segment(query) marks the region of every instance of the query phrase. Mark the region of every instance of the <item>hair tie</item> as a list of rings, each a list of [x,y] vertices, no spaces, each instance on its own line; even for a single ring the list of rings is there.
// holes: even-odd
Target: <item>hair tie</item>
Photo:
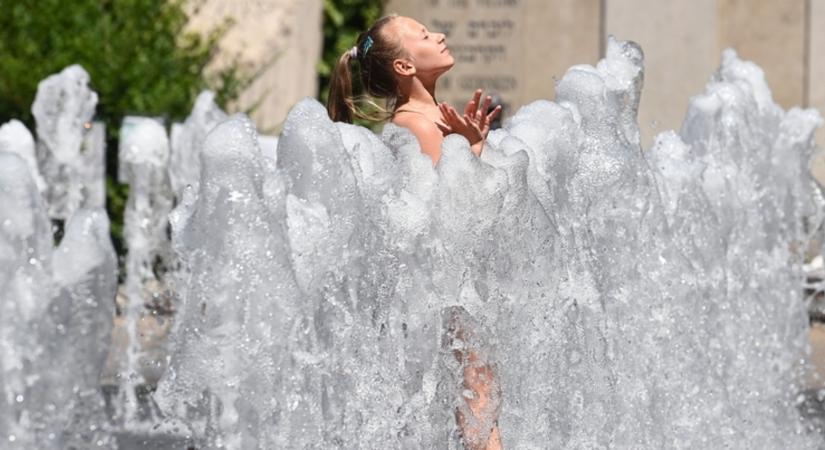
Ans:
[[[363,49],[362,56],[366,56],[367,53],[372,46],[374,42],[372,38],[368,35],[363,45]]]
[[[357,46],[353,46],[349,51],[349,55],[351,59],[357,59],[358,55],[358,51]]]

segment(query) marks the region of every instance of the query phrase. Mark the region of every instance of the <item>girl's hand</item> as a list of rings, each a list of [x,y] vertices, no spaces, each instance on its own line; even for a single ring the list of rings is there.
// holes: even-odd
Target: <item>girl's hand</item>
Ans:
[[[482,92],[479,88],[475,93],[472,100],[467,103],[462,117],[453,107],[445,103],[438,104],[446,127],[438,124],[444,133],[457,133],[463,135],[469,142],[474,153],[479,155],[490,129],[491,122],[497,117],[501,110],[501,106],[497,106],[494,110],[487,114],[492,98],[491,96],[487,96],[483,104],[479,107]]]

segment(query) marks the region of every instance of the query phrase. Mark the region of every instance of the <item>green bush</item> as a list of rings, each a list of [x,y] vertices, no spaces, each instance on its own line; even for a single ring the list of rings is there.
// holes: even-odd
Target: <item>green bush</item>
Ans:
[[[129,188],[117,182],[117,142],[120,125],[125,115],[147,115],[164,117],[168,122],[181,120],[187,116],[198,93],[207,87],[216,91],[218,104],[223,107],[238,96],[255,74],[242,74],[234,64],[206,80],[203,69],[213,57],[216,42],[232,24],[226,23],[203,36],[183,32],[188,19],[183,0],[75,0],[71,2],[56,0],[0,0],[0,83],[0,124],[16,117],[34,131],[31,107],[39,81],[71,64],[80,64],[90,74],[92,87],[99,95],[96,120],[105,122],[107,129],[107,209],[112,222],[112,237],[120,256],[125,252],[122,236],[122,214]],[[319,99],[326,101],[331,72],[340,55],[354,44],[357,34],[381,17],[385,0],[324,0],[323,55],[318,65]]]
[[[188,20],[182,0],[74,0],[70,2],[59,0],[0,0],[0,124],[16,117],[34,131],[31,109],[38,83],[44,78],[72,64],[79,64],[90,74],[92,87],[99,95],[96,120],[105,122],[107,129],[107,207],[112,223],[112,236],[119,254],[123,254],[124,248],[121,236],[123,207],[128,190],[117,182],[117,133],[125,115],[146,115],[163,117],[169,122],[183,119],[187,116],[197,95],[202,89],[209,88],[217,91],[217,101],[223,106],[237,96],[247,82],[235,65],[228,67],[208,80],[204,76],[204,68],[212,58],[216,41],[231,24],[226,23],[203,36],[183,32]]]

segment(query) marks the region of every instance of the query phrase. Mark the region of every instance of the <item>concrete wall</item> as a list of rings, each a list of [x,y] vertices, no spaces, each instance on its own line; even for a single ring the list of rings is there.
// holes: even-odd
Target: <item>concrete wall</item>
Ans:
[[[555,83],[571,65],[593,63],[599,59],[601,0],[516,0],[496,1],[436,0],[421,1],[405,0],[390,0],[385,8],[385,12],[409,16],[420,21],[433,31],[441,31],[448,35],[447,41],[456,60],[456,65],[439,80],[439,99],[461,106],[470,98],[477,87],[499,95],[505,103],[505,115],[538,98],[553,98]]]
[[[603,40],[609,34],[641,43],[646,56],[646,75],[639,113],[643,144],[649,146],[655,133],[680,127],[690,96],[700,93],[718,65],[723,48],[734,47],[743,58],[753,60],[764,69],[776,101],[785,108],[807,105],[825,111],[825,0],[438,0],[390,0],[384,10],[414,17],[436,30],[441,26],[453,27],[450,42],[466,41],[485,45],[503,43],[506,51],[477,58],[477,63],[459,63],[450,73],[452,80],[441,89],[445,100],[460,104],[472,89],[460,89],[461,77],[480,72],[497,76],[512,72],[519,73],[516,86],[506,93],[513,113],[517,107],[539,98],[554,98],[554,84],[571,65],[597,62],[603,51]],[[260,108],[252,117],[265,132],[281,123],[289,109],[300,98],[317,94],[315,67],[320,56],[322,0],[253,0],[239,1],[205,0],[192,21],[193,29],[205,29],[231,16],[237,23],[221,44],[219,63],[237,57],[250,68],[258,68],[278,54],[277,60],[251,88],[245,92],[235,109],[244,109],[263,96]],[[505,18],[516,28],[492,30],[470,30],[474,25]],[[825,182],[825,156],[814,166],[814,173]],[[825,149],[825,129],[817,133],[818,144]]]
[[[607,34],[625,40],[633,40],[641,45],[645,56],[645,77],[639,112],[639,122],[643,142],[647,148],[656,134],[667,129],[679,129],[691,97],[702,92],[710,74],[717,68],[720,57],[713,32],[707,32],[716,28],[716,0],[674,0],[665,2],[657,0],[610,0],[605,2],[605,28]]]
[[[624,39],[634,40],[642,44],[646,57],[646,77],[640,112],[640,123],[644,143],[649,144],[656,133],[665,129],[679,129],[689,97],[700,93],[709,77],[718,66],[722,50],[729,47],[735,49],[743,59],[754,61],[763,68],[775,101],[786,109],[807,104],[806,79],[808,75],[806,22],[811,16],[805,0],[676,0],[665,2],[650,0],[606,0],[606,31]]]
[[[807,105],[816,108],[825,116],[825,0],[810,0],[810,6],[808,30],[809,36],[807,40],[809,47],[807,52],[809,59],[808,70],[806,79],[807,83]],[[821,183],[825,185],[825,152],[815,159],[812,169],[814,174]],[[817,141],[820,147],[825,149],[825,127],[820,127],[817,133]]]
[[[643,144],[649,146],[654,135],[665,129],[679,129],[690,97],[702,92],[707,81],[718,66],[723,48],[734,47],[742,58],[754,61],[764,69],[775,100],[786,109],[796,106],[810,106],[825,110],[825,0],[547,0],[510,0],[498,2],[483,0],[390,0],[386,11],[409,15],[437,29],[439,20],[465,20],[489,14],[491,5],[507,4],[511,7],[506,13],[517,22],[520,44],[509,46],[511,68],[517,66],[519,91],[509,94],[514,98],[512,110],[534,99],[553,98],[553,79],[559,79],[572,64],[597,62],[603,48],[602,39],[611,34],[621,39],[637,41],[643,46],[646,59],[646,76],[639,114]],[[457,70],[484,70],[493,67],[491,63]],[[819,145],[825,148],[825,131],[819,131],[818,138]],[[825,161],[822,172],[825,181]]]
[[[229,17],[235,23],[220,42],[215,63],[208,70],[218,68],[236,59],[250,73],[261,72],[256,81],[243,92],[236,104],[229,108],[234,111],[244,111],[259,103],[251,116],[262,133],[274,133],[286,117],[289,110],[297,101],[306,96],[315,96],[318,90],[316,68],[321,52],[322,0],[244,0],[238,1],[204,0],[196,3],[199,7],[191,12],[190,29],[194,31],[210,30],[221,24]]]
[[[728,47],[734,47],[742,58],[756,62],[765,70],[766,78],[772,90],[775,101],[786,108],[804,105],[803,86],[805,67],[805,17],[806,0],[718,0],[718,23],[717,30],[719,50]]]
[[[539,76],[529,77],[523,84],[525,89],[522,95],[528,102],[539,98],[555,98],[555,82],[560,80],[570,66],[578,64],[592,64],[598,60],[601,52],[601,0],[532,0],[527,3],[524,23],[525,29],[522,40],[521,48],[525,51],[522,70],[527,73],[534,73]]]

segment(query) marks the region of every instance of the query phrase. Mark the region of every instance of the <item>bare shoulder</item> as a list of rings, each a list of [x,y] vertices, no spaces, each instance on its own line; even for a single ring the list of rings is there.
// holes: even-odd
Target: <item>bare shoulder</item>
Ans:
[[[391,121],[396,125],[410,129],[416,136],[426,136],[436,134],[440,136],[443,136],[437,125],[423,114],[413,113],[398,113]]]
[[[442,132],[437,125],[423,114],[411,113],[398,114],[393,118],[392,122],[396,125],[409,129],[416,137],[423,152],[431,157],[435,163],[440,158],[441,146],[444,137]]]

